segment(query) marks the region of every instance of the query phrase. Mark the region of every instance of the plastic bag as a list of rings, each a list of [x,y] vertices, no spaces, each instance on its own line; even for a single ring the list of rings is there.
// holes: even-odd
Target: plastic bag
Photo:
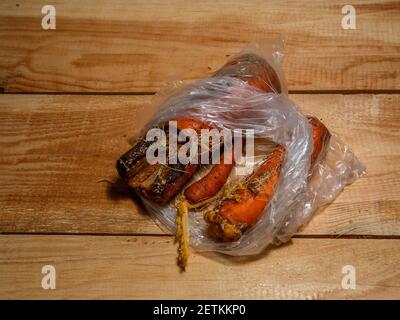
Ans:
[[[189,214],[189,226],[190,244],[199,251],[215,251],[231,255],[249,255],[258,254],[270,244],[278,244],[287,240],[302,226],[306,223],[317,208],[332,201],[346,185],[353,182],[365,172],[365,168],[357,159],[349,147],[333,134],[326,149],[326,155],[317,162],[310,171],[311,156],[313,145],[311,128],[306,117],[288,97],[286,86],[281,68],[282,52],[282,43],[278,41],[260,44],[252,44],[232,60],[232,67],[228,64],[212,78],[197,81],[169,92],[169,96],[165,97],[153,119],[143,130],[143,135],[152,127],[160,122],[181,117],[197,119],[213,124],[220,129],[235,130],[239,129],[254,129],[255,149],[255,157],[249,160],[256,168],[268,152],[268,140],[285,147],[286,153],[276,190],[257,223],[243,234],[239,240],[231,242],[218,242],[210,238],[207,232],[207,224],[202,217],[206,209],[191,210]],[[235,59],[245,54],[256,54],[266,60],[276,74],[280,84],[268,83],[260,83],[251,60],[240,66],[240,77],[232,77],[231,72],[236,68]],[[176,208],[174,199],[166,205],[160,205],[142,197],[147,210],[170,232],[176,232]],[[226,182],[231,184],[240,180],[241,176],[236,174],[238,170],[233,170]],[[200,170],[190,181],[198,179],[205,175],[205,170]],[[258,89],[270,87],[272,91]]]

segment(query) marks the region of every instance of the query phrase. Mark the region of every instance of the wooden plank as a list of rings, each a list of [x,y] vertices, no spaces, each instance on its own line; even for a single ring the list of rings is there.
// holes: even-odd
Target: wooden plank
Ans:
[[[129,148],[132,138],[152,114],[154,107],[148,104],[151,96],[34,95],[1,95],[0,103],[0,233],[27,232],[139,234],[159,234],[163,233],[148,216],[140,204],[127,189],[123,183],[110,184],[97,182],[100,178],[116,179],[115,160]],[[300,234],[307,235],[373,235],[400,236],[400,160],[399,130],[400,118],[400,95],[335,95],[292,95],[293,99],[307,112],[315,114],[352,146],[359,157],[367,166],[368,175],[347,188],[332,204],[314,216],[310,223]]]
[[[176,265],[176,248],[171,237],[80,236],[22,236],[0,236],[0,298],[35,299],[70,299],[93,298],[152,299],[334,299],[338,298],[367,299],[383,298],[392,299],[400,299],[400,274],[398,266],[400,262],[399,240],[333,239],[295,239],[292,243],[268,251],[257,257],[249,258],[235,258],[209,253],[204,255],[192,253],[187,271],[181,274]],[[43,290],[41,286],[42,274],[42,267],[49,264],[56,268],[56,290]],[[354,266],[356,273],[356,289],[342,289],[342,268],[346,265]]]
[[[341,26],[343,1],[300,1],[296,0],[274,1],[251,1],[243,5],[241,1],[224,2],[211,0],[199,1],[131,1],[125,0],[111,1],[52,1],[57,13],[56,30],[43,31],[41,26],[43,1],[36,0],[27,2],[1,1],[0,6],[0,87],[7,92],[155,92],[166,80],[175,79],[189,80],[209,76],[226,62],[227,56],[237,53],[251,41],[285,35],[287,47],[284,67],[290,90],[400,90],[400,43],[399,22],[400,7],[397,1],[355,0],[351,3],[356,8],[356,30],[344,30]]]

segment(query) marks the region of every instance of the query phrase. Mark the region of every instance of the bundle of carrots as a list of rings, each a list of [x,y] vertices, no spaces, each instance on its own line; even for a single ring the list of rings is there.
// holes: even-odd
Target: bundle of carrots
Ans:
[[[277,145],[259,164],[252,173],[233,186],[228,186],[227,181],[235,164],[222,162],[212,165],[208,173],[196,182],[189,183],[193,176],[200,168],[199,164],[190,163],[186,164],[178,163],[166,166],[158,163],[154,164],[147,163],[145,155],[150,144],[143,136],[138,139],[137,143],[117,160],[116,166],[119,174],[139,195],[159,204],[166,204],[181,193],[177,200],[177,238],[179,242],[179,254],[178,263],[182,269],[185,269],[188,257],[188,247],[189,239],[187,227],[189,210],[214,202],[213,208],[204,212],[204,219],[208,224],[209,236],[216,241],[232,242],[237,240],[258,221],[268,205],[276,189],[280,176],[286,153],[283,146]],[[274,69],[262,58],[254,54],[243,54],[229,62],[215,73],[214,77],[226,76],[240,79],[257,90],[264,92],[280,94],[282,85]],[[330,138],[330,134],[326,127],[316,118],[309,116],[308,121],[312,129],[313,146],[310,171],[318,160],[324,156],[324,150]],[[190,128],[199,133],[202,129],[213,129],[212,125],[199,119],[183,118],[175,118],[177,132]],[[166,123],[161,123],[156,127],[166,129]]]

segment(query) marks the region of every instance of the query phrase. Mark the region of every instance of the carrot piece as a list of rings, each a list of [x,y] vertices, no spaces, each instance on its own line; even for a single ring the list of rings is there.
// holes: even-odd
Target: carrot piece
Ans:
[[[232,147],[232,154],[231,163],[224,163],[224,155],[221,155],[220,162],[221,163],[213,165],[209,173],[199,180],[192,184],[185,190],[184,194],[186,198],[190,203],[195,204],[211,198],[217,194],[222,188],[226,182],[234,166],[233,160],[234,154]]]
[[[255,224],[272,197],[278,183],[282,164],[284,159],[284,149],[280,145],[272,154],[247,180],[245,189],[237,189],[234,193],[235,199],[229,199],[223,203],[219,210],[221,216],[225,218],[230,224],[245,224],[248,228]]]
[[[308,122],[312,127],[313,149],[311,157],[311,164],[310,168],[312,169],[317,160],[325,155],[323,151],[326,151],[326,146],[329,142],[331,135],[327,128],[325,126],[320,120],[312,116],[308,116]]]

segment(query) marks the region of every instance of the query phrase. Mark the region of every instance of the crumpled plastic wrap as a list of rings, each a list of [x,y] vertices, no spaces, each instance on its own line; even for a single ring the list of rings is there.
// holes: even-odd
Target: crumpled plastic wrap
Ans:
[[[209,79],[199,80],[171,91],[167,97],[160,95],[164,100],[160,105],[156,114],[151,121],[144,129],[143,133],[156,124],[162,121],[184,117],[198,119],[211,123],[220,129],[254,129],[255,150],[254,167],[258,165],[269,151],[270,141],[284,146],[286,153],[278,184],[271,200],[256,224],[244,233],[239,240],[232,242],[218,242],[210,238],[207,233],[207,224],[202,217],[206,208],[189,211],[189,225],[190,243],[197,251],[214,251],[237,256],[258,254],[270,244],[278,244],[286,241],[310,220],[313,213],[322,206],[334,200],[344,187],[365,173],[365,168],[356,157],[348,146],[333,133],[334,129],[329,127],[329,123],[325,123],[332,135],[328,145],[324,146],[326,152],[311,169],[310,167],[313,145],[311,129],[306,117],[295,103],[289,99],[281,67],[282,57],[282,42],[253,43],[240,54],[255,54],[264,58],[274,70],[279,80],[280,91],[266,92],[260,90],[237,77],[231,77],[229,67]],[[176,214],[175,199],[166,205],[160,205],[143,198],[146,208],[159,223],[170,232],[175,232],[176,228],[175,220]],[[234,169],[226,182],[232,184],[243,178]],[[198,179],[206,173],[207,167],[197,173],[188,184]],[[243,72],[248,72],[249,68],[244,68]]]

